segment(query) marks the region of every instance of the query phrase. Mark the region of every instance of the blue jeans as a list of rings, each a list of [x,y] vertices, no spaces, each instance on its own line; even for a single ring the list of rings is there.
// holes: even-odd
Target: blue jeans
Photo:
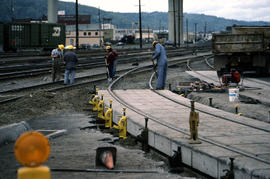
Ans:
[[[157,89],[163,89],[165,88],[165,84],[167,73],[167,64],[163,64],[165,65],[158,66],[158,76],[156,86]]]
[[[114,68],[113,64],[111,64],[108,66],[109,74],[109,78],[113,78],[113,66]]]
[[[69,74],[70,76],[70,84],[73,84],[74,83],[75,73],[75,69],[66,69],[65,71],[64,84],[68,84],[69,78]]]
[[[117,60],[114,60],[113,65],[113,69],[112,76],[114,77],[116,72]]]

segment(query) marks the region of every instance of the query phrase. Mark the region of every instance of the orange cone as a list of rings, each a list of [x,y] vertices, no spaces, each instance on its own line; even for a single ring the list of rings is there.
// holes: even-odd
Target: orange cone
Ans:
[[[109,169],[113,169],[114,167],[113,154],[111,152],[107,151],[105,152],[103,152],[101,156],[101,160],[104,165]]]
[[[105,147],[98,147],[96,150],[96,166],[104,166],[109,169],[113,169],[116,163],[116,159],[117,149],[115,147],[107,146]]]

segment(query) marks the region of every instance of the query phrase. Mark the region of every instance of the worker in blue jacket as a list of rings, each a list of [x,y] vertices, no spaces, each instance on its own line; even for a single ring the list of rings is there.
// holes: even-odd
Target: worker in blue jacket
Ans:
[[[65,68],[65,72],[64,83],[66,85],[69,83],[67,82],[70,81],[71,86],[73,83],[74,85],[75,74],[76,68],[78,61],[77,55],[76,55],[74,51],[73,53],[74,47],[71,45],[70,45],[66,47],[67,51],[64,55]],[[70,80],[69,80],[69,76],[70,76]]]
[[[167,74],[168,62],[165,49],[158,41],[154,41],[152,44],[155,49],[155,54],[152,56],[152,60],[157,59],[157,63],[158,71],[157,69],[158,76],[156,85],[156,89],[159,90],[164,89],[165,87],[166,76]]]

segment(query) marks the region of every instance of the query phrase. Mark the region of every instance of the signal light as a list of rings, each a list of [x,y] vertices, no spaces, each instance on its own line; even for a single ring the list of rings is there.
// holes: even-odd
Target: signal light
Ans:
[[[17,159],[21,164],[27,167],[35,167],[40,165],[46,161],[50,153],[50,147],[48,139],[42,134],[38,132],[34,131],[30,132],[27,132],[21,135],[16,141],[14,149],[14,152]]]

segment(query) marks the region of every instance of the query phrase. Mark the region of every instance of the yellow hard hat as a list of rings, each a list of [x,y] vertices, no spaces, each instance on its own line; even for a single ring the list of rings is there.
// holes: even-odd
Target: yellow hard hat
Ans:
[[[155,47],[155,45],[159,42],[157,41],[153,41],[152,46]]]
[[[110,50],[111,48],[111,46],[106,46],[106,50]]]
[[[69,45],[65,47],[65,49],[72,50],[75,48],[71,45]]]
[[[65,45],[62,44],[58,45],[58,48],[61,50],[65,49],[64,48],[64,46]]]

